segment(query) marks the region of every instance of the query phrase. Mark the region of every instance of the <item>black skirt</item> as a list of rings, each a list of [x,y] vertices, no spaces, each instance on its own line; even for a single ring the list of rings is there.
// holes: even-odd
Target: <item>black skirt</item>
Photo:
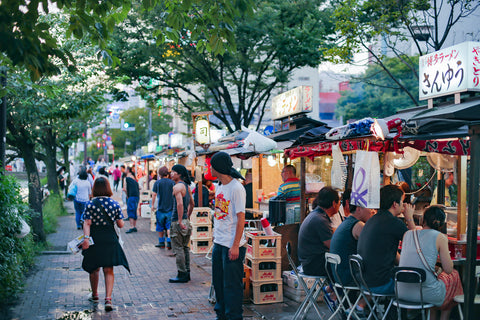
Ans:
[[[91,235],[95,244],[91,246],[86,250],[82,250],[82,254],[84,257],[82,264],[82,268],[89,273],[91,273],[101,267],[110,267],[122,265],[130,272],[128,262],[124,252],[118,241],[118,237],[112,225],[104,226],[97,226],[91,225]]]

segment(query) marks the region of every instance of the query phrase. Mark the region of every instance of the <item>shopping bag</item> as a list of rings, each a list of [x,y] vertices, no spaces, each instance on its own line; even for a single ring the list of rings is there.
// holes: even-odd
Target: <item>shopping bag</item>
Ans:
[[[69,187],[68,189],[67,198],[68,200],[73,201],[75,199],[77,192],[77,185],[72,183]]]
[[[356,156],[355,167],[350,202],[351,204],[368,208],[379,208],[380,202],[380,166],[377,152],[357,151]]]
[[[333,160],[331,174],[331,186],[335,189],[343,190],[344,189],[347,176],[347,166],[344,159],[343,155],[338,144],[332,144],[332,158]]]

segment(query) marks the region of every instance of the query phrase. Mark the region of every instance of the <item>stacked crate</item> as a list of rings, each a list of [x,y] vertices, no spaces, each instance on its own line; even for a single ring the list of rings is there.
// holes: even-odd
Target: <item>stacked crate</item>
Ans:
[[[253,231],[251,232],[246,232],[247,246],[247,251],[245,261],[245,267],[250,270],[250,280],[252,296],[251,300],[256,304],[262,304],[283,302],[283,293],[281,267],[281,235],[274,232],[272,236],[266,235],[264,231]]]
[[[206,254],[209,250],[212,244],[212,237],[213,233],[212,226],[212,220],[211,209],[207,207],[198,207],[193,209],[193,211],[190,217],[190,222],[192,227],[192,231],[190,243],[190,249],[192,253],[197,254],[203,253]]]

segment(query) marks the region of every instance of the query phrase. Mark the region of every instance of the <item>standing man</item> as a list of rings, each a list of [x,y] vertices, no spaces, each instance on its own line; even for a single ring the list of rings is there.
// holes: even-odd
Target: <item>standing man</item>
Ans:
[[[296,175],[296,168],[292,165],[286,165],[281,172],[281,176],[284,183],[280,185],[277,192],[277,196],[282,198],[287,200],[287,204],[296,204],[296,203],[300,204],[300,182]]]
[[[363,258],[365,266],[364,278],[372,292],[380,294],[394,294],[394,282],[392,270],[399,260],[398,247],[399,243],[402,239],[404,234],[408,229],[414,230],[415,226],[413,218],[414,206],[403,202],[405,196],[403,191],[398,185],[386,185],[380,189],[380,210],[372,217],[367,221],[358,240],[358,254]],[[408,227],[398,217],[403,211]]]
[[[154,183],[152,190],[153,193],[152,198],[152,211],[156,213],[156,230],[159,235],[159,243],[155,246],[164,249],[165,247],[165,240],[164,233],[167,232],[167,248],[172,250],[170,235],[170,230],[173,207],[173,187],[175,184],[172,180],[168,178],[169,173],[167,167],[164,166],[158,169],[158,176],[162,178],[158,180]]]
[[[139,185],[134,176],[133,168],[129,167],[127,170],[127,174],[123,184],[124,186],[123,191],[125,191],[127,199],[127,213],[129,220],[131,228],[125,232],[128,233],[137,232],[136,224],[137,218],[137,209],[139,202]]]
[[[333,231],[330,218],[338,212],[340,205],[340,199],[337,191],[330,187],[324,187],[319,192],[313,203],[314,209],[305,219],[301,225],[299,230],[298,241],[298,258],[302,265],[304,273],[308,275],[321,276],[326,275],[325,266],[325,253],[329,251]]]
[[[194,204],[193,198],[189,186],[191,182],[189,176],[187,169],[182,165],[177,164],[172,167],[171,176],[172,179],[175,184],[173,187],[173,210],[171,228],[171,236],[173,248],[176,258],[176,263],[178,272],[177,277],[168,279],[170,283],[184,283],[190,281],[190,268],[189,245],[192,228],[189,221],[189,218],[193,210]]]
[[[115,191],[118,191],[118,188],[120,180],[122,173],[118,167],[118,165],[116,165],[114,171],[113,169],[114,186]]]
[[[218,320],[233,320],[242,319],[243,279],[244,268],[243,263],[246,251],[243,246],[246,242],[244,235],[246,193],[244,187],[237,179],[243,179],[239,172],[233,168],[233,164],[229,155],[224,152],[218,152],[211,157],[212,175],[217,177],[221,184],[216,188],[215,201],[214,224],[214,245],[212,253],[212,280],[216,295],[216,303],[214,308]]]

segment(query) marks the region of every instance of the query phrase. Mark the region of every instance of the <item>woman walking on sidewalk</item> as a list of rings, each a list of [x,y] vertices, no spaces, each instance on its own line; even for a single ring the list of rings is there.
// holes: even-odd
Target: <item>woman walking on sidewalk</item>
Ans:
[[[113,194],[108,180],[103,177],[95,179],[93,190],[93,194],[94,198],[87,204],[84,215],[84,232],[85,238],[82,245],[82,253],[84,257],[82,264],[82,268],[89,273],[90,282],[92,293],[89,300],[98,304],[99,298],[98,291],[99,271],[102,266],[105,279],[105,286],[106,290],[105,301],[105,310],[109,311],[113,310],[112,299],[114,280],[113,266],[123,265],[130,272],[129,266],[124,252],[118,240],[118,236],[114,227],[114,222],[121,229],[124,225],[123,217],[120,205],[114,200],[110,198]],[[93,245],[90,247],[89,240],[90,236],[93,240]]]
[[[78,177],[73,180],[70,186],[76,186],[77,190],[74,200],[74,205],[76,218],[76,222],[77,230],[81,230],[82,226],[81,222],[83,213],[84,213],[86,204],[90,200],[92,192],[91,185],[88,180],[88,176],[87,169],[82,166],[78,174]]]

